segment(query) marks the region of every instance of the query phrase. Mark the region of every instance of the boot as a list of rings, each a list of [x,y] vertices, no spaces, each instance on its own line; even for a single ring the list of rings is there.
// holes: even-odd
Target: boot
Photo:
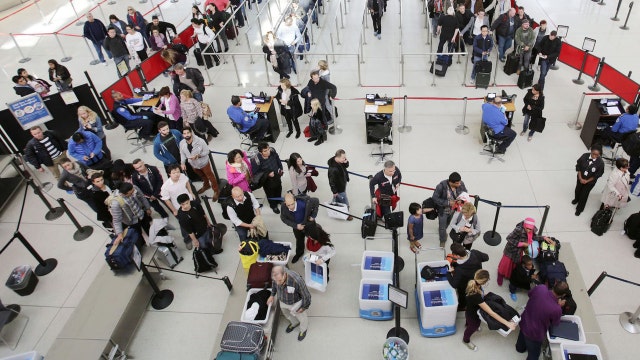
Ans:
[[[316,137],[312,137],[314,136],[311,137],[306,141],[311,142],[315,141],[319,138]]]

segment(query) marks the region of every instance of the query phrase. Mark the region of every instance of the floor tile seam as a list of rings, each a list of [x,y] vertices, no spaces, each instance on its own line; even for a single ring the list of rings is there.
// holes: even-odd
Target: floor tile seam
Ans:
[[[224,310],[221,312],[207,312],[187,311],[165,310],[148,309],[144,311],[147,313],[153,313],[174,314],[183,314],[204,315],[220,315],[220,316],[224,315]]]
[[[36,342],[35,341],[34,349],[38,347],[41,341],[43,341],[43,338],[49,329],[52,325],[57,316],[59,315],[62,309],[62,307],[57,307],[57,310],[55,314],[51,319],[40,336],[38,338]],[[59,329],[62,330],[62,329],[63,328]],[[57,333],[56,336],[57,338]]]

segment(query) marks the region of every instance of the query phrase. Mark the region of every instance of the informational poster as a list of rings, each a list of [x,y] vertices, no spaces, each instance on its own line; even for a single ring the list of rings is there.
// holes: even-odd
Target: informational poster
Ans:
[[[68,105],[74,104],[79,102],[78,98],[73,90],[70,90],[66,91],[60,92],[60,95],[65,104]]]
[[[408,305],[408,293],[405,291],[401,289],[390,284],[388,286],[388,297],[391,302],[406,309]]]
[[[42,99],[38,93],[34,93],[23,97],[20,99],[6,104],[8,108],[24,130],[27,130],[34,126],[42,124],[53,119],[53,118]]]

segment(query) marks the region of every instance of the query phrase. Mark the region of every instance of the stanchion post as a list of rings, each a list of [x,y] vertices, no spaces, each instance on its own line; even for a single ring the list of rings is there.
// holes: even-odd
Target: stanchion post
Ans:
[[[209,196],[203,195],[205,196],[201,196],[201,198],[207,210],[209,216],[213,225],[217,224],[217,222],[214,215],[210,204],[208,200],[212,198],[207,197]]]
[[[102,8],[102,2],[99,2],[97,6],[101,14],[104,23],[109,23],[109,19],[106,17],[104,12]]]
[[[625,22],[623,26],[620,26],[620,29],[624,30],[628,30],[629,28],[627,25],[630,15],[630,13],[633,7],[634,3],[633,1],[629,3],[629,9],[626,17]]]
[[[218,174],[217,168],[216,168],[214,159],[213,158],[211,151],[208,154],[209,162],[210,160],[210,165],[216,178],[216,180],[219,186],[221,184],[221,180]]]
[[[44,25],[47,25],[51,22],[47,22],[46,19],[46,18],[39,5],[40,0],[36,0],[34,3],[38,9],[39,12],[42,18]],[[115,1],[114,2],[115,4]]]
[[[267,79],[267,86],[271,86],[272,85],[270,81],[269,68],[266,58],[267,57],[263,57],[265,66],[265,72]]]
[[[248,51],[251,55],[250,56],[250,64],[254,64],[255,63],[253,57],[252,51],[249,39],[249,37],[248,33],[245,33],[246,41],[248,47]]]
[[[241,82],[239,74],[237,65],[235,59],[235,57],[232,53],[231,55],[232,61],[234,69],[236,76],[238,83],[237,81],[237,86],[241,87],[242,86],[242,82]]]
[[[594,84],[590,86],[588,86],[588,89],[594,92],[598,92],[601,88],[598,84],[601,71],[603,66],[605,62],[605,57],[602,57],[598,65],[598,66],[595,77],[594,78]]]
[[[399,288],[400,286],[400,278],[399,274],[402,270],[404,266],[404,262],[402,258],[398,255],[398,233],[397,228],[392,228],[392,244],[394,256],[393,285]],[[408,345],[409,341],[409,335],[407,330],[401,327],[401,321],[400,308],[397,304],[393,304],[394,310],[395,326],[387,332],[387,338],[392,337],[397,337],[403,339]]]
[[[329,33],[330,39],[331,48],[332,58],[333,59],[332,62],[334,64],[336,63],[335,58],[335,51],[334,47],[333,34],[331,33]]]
[[[477,214],[477,209],[480,201],[480,197],[479,195],[475,195],[474,200],[474,207],[476,208],[476,212]]]
[[[344,29],[343,9],[343,1],[340,1],[339,5],[340,11],[339,10],[340,16],[341,28]]]
[[[58,197],[57,201],[64,210],[65,213],[67,214],[71,221],[77,229],[73,236],[74,240],[81,241],[86,239],[91,236],[93,232],[93,228],[90,226],[81,226],[70,211],[66,205],[64,199]]]
[[[55,258],[51,258],[44,260],[37,252],[20,232],[16,231],[14,234],[14,238],[17,238],[35,259],[37,260],[38,264],[34,270],[34,273],[38,276],[43,276],[48,274],[56,268],[58,263]]]
[[[89,44],[88,40],[83,35],[83,39],[84,39],[86,44],[93,59],[90,63],[90,65],[95,65],[100,63],[100,62],[96,57],[93,52],[90,45]]]
[[[543,216],[539,229],[538,234],[542,235],[545,226],[550,208],[549,204],[545,206],[545,212],[544,210]]]
[[[584,84],[585,80],[581,79],[582,74],[583,74],[587,59],[589,51],[588,50],[584,50],[584,54],[582,63],[581,67],[579,71],[579,74],[577,79],[573,79],[572,82],[576,84],[580,85]]]
[[[228,289],[228,291],[231,291],[233,288],[233,286],[228,276],[225,276],[222,278],[224,282]]]
[[[634,313],[628,312],[624,312],[620,315],[619,320],[622,327],[628,332],[634,334],[640,333],[640,305]]]
[[[493,246],[497,246],[501,241],[501,236],[500,234],[496,232],[497,224],[499,216],[500,209],[502,205],[501,202],[497,202],[496,205],[496,211],[494,219],[493,227],[491,231],[485,233],[483,237],[484,241],[489,245]]]
[[[337,45],[341,45],[340,39],[339,26],[338,28],[337,17],[335,21],[336,35]]]
[[[406,124],[407,119],[407,115],[408,99],[407,95],[404,95],[403,98],[404,103],[403,104],[403,109],[404,107],[403,114],[403,123],[398,129],[399,133],[411,132],[412,128],[412,126]]]
[[[464,103],[463,110],[463,115],[462,124],[458,125],[455,129],[456,133],[464,135],[468,134],[470,131],[468,127],[466,125],[466,116],[467,110],[468,98],[465,96],[463,99]]]
[[[28,185],[32,187],[35,193],[41,200],[49,210],[45,215],[45,219],[49,221],[55,220],[62,216],[64,212],[63,208],[59,207],[54,208],[49,202],[44,195],[41,190],[39,186],[37,186],[32,178],[26,180]]]
[[[401,82],[400,86],[404,87],[405,86],[404,79],[404,55],[400,49],[400,62],[401,68],[400,66],[401,76]]]
[[[74,5],[73,4],[73,0],[69,0],[69,2],[71,6],[74,13],[75,14],[78,21],[76,22],[76,26],[82,26],[84,25],[84,21],[80,20],[81,18],[76,10]]]
[[[9,33],[10,36],[14,43],[22,58],[19,61],[19,63],[25,63],[31,60],[31,58],[25,56],[12,33]]]
[[[588,296],[591,296],[599,286],[602,282],[608,275],[606,271],[603,271],[596,280],[587,291]]]
[[[67,56],[61,43],[59,39],[58,34],[59,33],[55,32],[53,34],[61,50],[63,57],[63,58],[59,60],[62,62],[66,62],[71,60],[73,58],[69,56]]]
[[[574,122],[570,123],[567,124],[569,128],[577,130],[581,129],[581,127],[578,122],[582,107],[586,96],[586,92],[583,92],[579,104],[577,111],[576,118]]]
[[[619,21],[618,14],[621,7],[622,1],[623,0],[619,0],[617,5],[616,10],[614,17],[610,18],[611,20],[615,21]]]
[[[358,78],[358,86],[362,86],[361,81],[361,63],[365,63],[363,62],[365,61],[361,60],[361,56],[360,54],[356,54],[357,56],[357,60]]]
[[[140,264],[142,273],[152,288],[154,293],[152,297],[151,304],[154,309],[159,310],[163,309],[169,306],[172,302],[174,298],[174,295],[172,291],[168,289],[160,290],[152,277],[147,269],[145,264],[142,261]]]

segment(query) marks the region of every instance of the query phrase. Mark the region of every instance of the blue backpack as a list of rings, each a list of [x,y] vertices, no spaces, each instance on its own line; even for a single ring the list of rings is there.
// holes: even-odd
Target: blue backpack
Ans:
[[[548,288],[553,288],[556,283],[561,281],[566,282],[567,278],[569,274],[563,262],[557,261],[543,265],[543,280],[546,281]]]

